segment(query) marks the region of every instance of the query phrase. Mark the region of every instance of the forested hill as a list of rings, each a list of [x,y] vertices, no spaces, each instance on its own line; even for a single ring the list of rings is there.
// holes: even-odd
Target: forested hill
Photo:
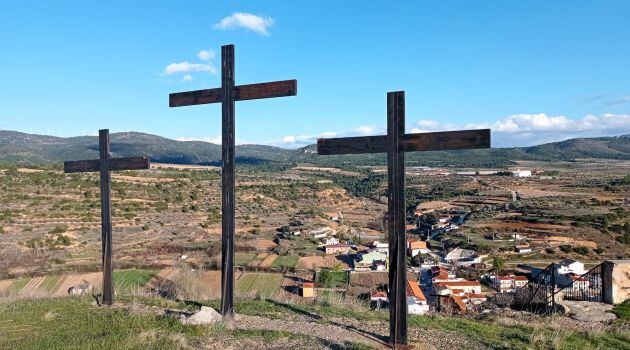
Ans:
[[[580,138],[528,147],[516,148],[495,148],[488,150],[477,150],[412,153],[406,155],[408,163],[415,165],[443,166],[485,167],[508,166],[516,160],[563,160],[568,161],[583,158],[617,159],[630,160],[630,134],[616,137]],[[98,158],[98,138],[94,136],[86,136],[65,138],[30,134],[0,130],[0,162],[26,165],[60,163],[67,160]],[[124,157],[140,155],[149,155],[154,162],[185,164],[220,164],[221,150],[219,145],[198,141],[178,141],[154,135],[134,132],[111,133],[112,152],[115,157]],[[312,145],[298,149],[289,149],[260,145],[240,145],[236,149],[237,162],[241,164],[302,163],[311,163],[325,165],[372,165],[385,163],[385,154],[377,154],[337,156],[319,156],[315,153],[316,147]]]

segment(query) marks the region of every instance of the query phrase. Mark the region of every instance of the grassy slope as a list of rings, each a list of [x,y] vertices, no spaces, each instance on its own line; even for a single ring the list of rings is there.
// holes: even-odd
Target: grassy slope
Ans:
[[[236,331],[225,329],[220,326],[210,327],[184,326],[174,317],[159,316],[152,313],[130,313],[124,308],[97,308],[89,299],[71,298],[23,300],[0,303],[0,349],[62,349],[71,346],[79,348],[172,349],[208,344],[218,337],[231,336],[231,340],[242,338],[255,338],[268,344],[280,338],[291,339],[299,336],[286,332]],[[437,330],[445,336],[464,336],[490,349],[630,349],[630,336],[614,332],[590,334],[568,330],[559,334],[541,324],[534,326],[515,325],[510,327],[490,320],[476,320],[458,317],[436,316],[409,316],[409,328]],[[236,305],[240,313],[266,316],[272,318],[282,318],[292,314],[315,313],[324,317],[341,317],[354,318],[368,322],[386,322],[387,316],[385,312],[354,312],[338,306],[308,306],[288,305],[273,301],[259,300],[239,300]],[[163,299],[145,298],[133,298],[134,303],[187,310],[192,306]],[[120,298],[120,302],[131,299]],[[349,349],[358,347],[350,344]]]

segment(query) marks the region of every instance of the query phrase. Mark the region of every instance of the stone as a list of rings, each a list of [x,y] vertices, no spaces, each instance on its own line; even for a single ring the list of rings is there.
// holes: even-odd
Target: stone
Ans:
[[[201,325],[214,324],[222,321],[222,315],[212,308],[204,306],[202,306],[201,310],[182,320],[182,323],[186,324],[195,325]]]

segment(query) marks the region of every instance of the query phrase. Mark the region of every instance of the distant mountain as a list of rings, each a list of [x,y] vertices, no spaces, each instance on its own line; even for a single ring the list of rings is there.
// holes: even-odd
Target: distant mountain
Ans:
[[[630,135],[614,137],[580,138],[528,147],[516,148],[497,148],[485,150],[444,151],[436,152],[410,153],[406,156],[407,162],[413,165],[444,166],[483,167],[507,166],[518,160],[571,160],[583,158],[621,159],[630,160]],[[89,159],[98,157],[98,136],[87,136],[64,138],[29,134],[18,132],[0,130],[0,161],[7,163],[26,164],[41,164],[60,163],[67,160]],[[220,164],[221,156],[221,146],[201,141],[178,141],[154,135],[135,132],[111,133],[112,154],[116,157],[147,155],[155,162],[183,164]],[[385,164],[385,154],[376,154],[335,156],[317,156],[315,144],[298,149],[286,149],[262,145],[241,145],[236,148],[237,163],[244,164],[295,163],[311,163],[325,165],[370,165]]]

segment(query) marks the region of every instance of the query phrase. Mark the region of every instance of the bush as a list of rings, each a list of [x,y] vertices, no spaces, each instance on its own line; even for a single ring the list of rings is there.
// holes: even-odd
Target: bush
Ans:
[[[575,252],[582,255],[588,255],[589,251],[589,249],[585,247],[581,246],[577,246],[579,247],[574,247],[573,250]]]
[[[66,225],[57,225],[59,226],[55,226],[51,231],[48,232],[51,234],[61,234],[66,232],[68,228],[68,226]]]
[[[567,253],[571,252],[572,250],[572,246],[570,245],[560,245],[559,247],[562,252]]]

